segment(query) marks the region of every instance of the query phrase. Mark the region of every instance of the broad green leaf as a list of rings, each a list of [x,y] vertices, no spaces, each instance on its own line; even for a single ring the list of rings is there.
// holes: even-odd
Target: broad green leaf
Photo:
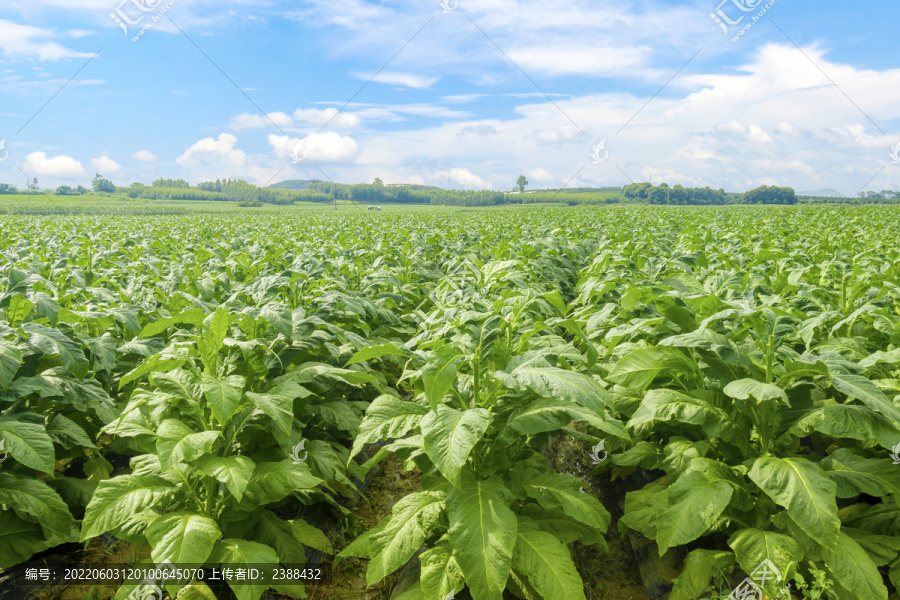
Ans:
[[[837,404],[831,404],[811,411],[794,423],[789,431],[792,436],[804,437],[814,430],[835,438],[851,438],[865,443],[876,442],[883,447],[892,448],[900,442],[900,430],[896,424],[883,415],[865,406]]]
[[[513,377],[523,385],[528,387],[543,398],[570,402],[598,412],[611,405],[611,400],[609,394],[602,386],[589,376],[577,372],[551,367],[543,367],[523,366],[512,371]]]
[[[259,394],[247,391],[246,396],[255,406],[261,410],[272,419],[282,432],[289,436],[293,425],[294,416],[293,409],[293,400],[286,397],[269,394]]]
[[[478,408],[461,411],[440,404],[435,412],[429,412],[422,420],[420,424],[425,443],[425,451],[434,464],[453,485],[459,487],[461,473],[466,464],[471,451],[484,435],[491,423],[493,417],[487,410]]]
[[[196,307],[186,309],[180,313],[171,317],[158,319],[158,320],[148,324],[142,329],[138,335],[142,338],[147,338],[152,337],[161,333],[174,325],[185,323],[199,325],[203,320],[205,316],[203,309]]]
[[[765,582],[764,589],[773,596],[791,580],[796,569],[804,557],[804,553],[799,543],[787,535],[780,533],[750,528],[746,528],[738,531],[728,539],[728,544],[734,552],[740,567],[747,573],[751,573],[765,561],[769,561],[782,575],[781,581],[769,580]]]
[[[402,498],[393,506],[391,516],[385,527],[372,535],[367,542],[371,557],[366,574],[367,584],[372,585],[397,570],[409,561],[435,527],[445,509],[446,496],[443,492],[431,491],[424,491],[410,494]]]
[[[0,569],[8,569],[26,561],[34,555],[48,548],[50,544],[45,538],[40,525],[18,518],[13,510],[2,510],[0,514]]]
[[[770,456],[766,456],[756,460],[748,474],[751,480],[773,500],[778,504],[785,507],[793,520],[807,535],[823,546],[836,545],[840,524],[837,515],[837,507],[835,499],[836,485],[817,464],[800,457],[779,458]]]
[[[464,353],[453,346],[443,346],[430,356],[422,371],[422,380],[424,385],[426,398],[434,411],[439,402],[451,388],[456,379],[458,370],[465,358]]]
[[[12,381],[22,362],[22,354],[20,349],[13,344],[4,340],[0,339],[0,389],[6,389]]]
[[[628,428],[644,428],[658,422],[676,421],[687,424],[705,427],[711,424],[719,430],[724,431],[734,430],[736,427],[724,411],[698,398],[671,389],[655,389],[647,392],[643,400],[627,424]]]
[[[445,536],[437,543],[420,555],[421,573],[420,579],[422,586],[424,600],[445,600],[452,593],[459,592],[464,583],[464,575]]]
[[[633,351],[622,358],[608,375],[607,379],[624,387],[642,390],[646,389],[658,375],[674,375],[679,374],[694,377],[697,368],[693,361],[687,357],[683,351],[672,347],[660,346],[651,348],[645,348]]]
[[[120,378],[117,389],[121,390],[128,384],[141,378],[153,372],[166,372],[183,366],[187,361],[187,356],[164,355],[161,353],[149,357],[137,367]]]
[[[253,474],[255,465],[252,460],[245,456],[234,455],[226,457],[210,456],[203,456],[197,464],[197,468],[202,472],[213,477],[218,481],[225,484],[228,489],[238,502],[240,502]]]
[[[660,557],[670,548],[691,542],[707,532],[729,504],[734,490],[730,483],[705,471],[690,471],[679,477],[677,481],[668,489],[668,500],[669,506],[659,517],[656,524],[656,538]]]
[[[833,575],[839,597],[851,600],[887,600],[888,592],[876,565],[858,543],[844,533],[839,533],[835,543],[822,546],[822,553],[826,565]]]
[[[54,469],[55,453],[52,440],[43,426],[22,421],[0,420],[0,439],[3,443],[3,450],[24,466],[53,475]]]
[[[228,565],[233,568],[247,568],[260,565],[276,565],[280,563],[275,550],[268,546],[257,542],[247,540],[230,538],[218,541],[215,545],[209,558],[210,563]],[[250,580],[242,581],[231,579],[228,582],[232,591],[238,600],[258,600],[269,586],[264,583],[256,583]]]
[[[331,555],[334,551],[329,541],[323,532],[319,529],[311,525],[301,518],[296,518],[289,522],[292,529],[293,535],[305,545]]]
[[[366,347],[361,349],[345,364],[347,366],[385,356],[409,356],[411,352],[392,343],[387,343]]]
[[[567,548],[552,534],[539,529],[529,522],[520,520],[513,555],[512,568],[526,577],[533,588],[544,598],[551,598],[561,600],[585,600],[584,585]]]
[[[268,510],[261,510],[259,519],[253,527],[251,537],[256,541],[275,549],[276,553],[283,564],[302,565],[306,562],[303,546],[295,535],[290,523],[281,519],[274,513]]]
[[[156,445],[162,469],[166,469],[170,466],[185,462],[190,462],[210,452],[214,444],[221,434],[217,431],[202,431],[196,433],[181,421],[174,419],[166,419],[160,425],[157,433],[158,437]]]
[[[157,519],[146,531],[146,536],[152,547],[152,558],[158,564],[169,562],[175,565],[200,565],[206,562],[212,550],[213,544],[223,535],[217,524],[212,518],[186,512],[168,513]]]
[[[16,294],[11,297],[7,310],[6,319],[10,325],[14,327],[22,323],[32,311],[34,304],[24,296],[20,294]]]
[[[698,548],[689,552],[684,561],[684,569],[675,582],[668,600],[694,600],[703,596],[711,582],[718,576],[726,576],[732,569],[736,559],[731,552]]]
[[[860,545],[872,561],[879,567],[887,565],[896,559],[900,550],[900,538],[893,536],[876,534],[865,530],[842,526],[841,532],[847,535]]]
[[[892,364],[900,363],[900,348],[896,348],[887,352],[881,351],[876,352],[859,361],[859,365],[868,369],[881,362]]]
[[[900,498],[900,469],[889,459],[868,459],[857,455],[845,448],[840,448],[822,462],[827,474],[837,485],[836,497],[841,498],[852,498],[862,493],[877,497],[896,495]]]
[[[447,509],[450,527],[449,532],[450,543],[473,597],[483,600],[501,600],[511,568],[513,551],[516,543],[517,520],[515,515],[509,508],[509,493],[497,477],[479,482],[469,471],[463,474],[461,486],[451,490],[447,497]]]
[[[535,499],[543,508],[560,510],[573,519],[586,525],[605,531],[612,518],[597,498],[581,492],[581,481],[569,475],[528,469],[515,472],[512,477],[512,484],[527,496]]]
[[[26,323],[21,328],[30,335],[30,340],[33,345],[46,354],[53,355],[59,355],[62,364],[74,377],[85,378],[91,366],[79,343],[72,340],[58,330],[34,323]]]
[[[313,488],[322,483],[322,480],[312,475],[307,465],[294,463],[291,459],[278,462],[270,462],[257,464],[245,493],[251,497],[259,505],[277,502],[296,490]]]
[[[852,398],[859,400],[871,408],[896,422],[900,423],[900,411],[878,387],[867,378],[859,375],[841,374],[832,372],[832,384],[834,388]]]
[[[395,438],[405,437],[410,430],[417,427],[425,414],[429,412],[427,407],[411,402],[405,401],[391,395],[381,395],[373,401],[366,411],[366,414],[361,424],[351,452],[351,457],[356,456],[362,449],[365,444]]]
[[[53,441],[68,449],[78,446],[92,448],[96,447],[82,427],[60,413],[56,413],[52,418],[46,427],[46,432]]]
[[[726,385],[723,391],[727,395],[733,398],[743,400],[747,400],[752,397],[758,402],[774,401],[781,404],[788,406],[789,402],[784,391],[778,386],[758,381],[754,379],[740,379],[742,380],[733,381]]]
[[[37,517],[40,525],[46,533],[64,537],[68,537],[74,520],[69,511],[68,507],[59,495],[43,481],[24,476],[0,473],[0,505],[8,505],[20,511]],[[5,513],[1,510],[0,515]]]
[[[100,482],[91,501],[87,507],[82,525],[81,540],[84,541],[112,530],[129,520],[132,516],[152,507],[162,505],[174,496],[176,488],[171,482],[156,476],[123,475]]]
[[[245,383],[245,379],[241,376],[235,375],[228,376],[222,379],[218,379],[208,374],[202,373],[202,386],[208,405],[213,416],[220,424],[226,425],[239,408]]]

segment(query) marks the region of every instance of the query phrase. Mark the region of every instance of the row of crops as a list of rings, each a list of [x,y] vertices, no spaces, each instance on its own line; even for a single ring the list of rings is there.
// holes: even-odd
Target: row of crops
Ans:
[[[100,544],[114,538],[147,550],[146,565],[305,565],[307,549],[365,562],[365,580],[373,586],[418,559],[418,579],[399,598],[441,600],[468,593],[475,599],[586,599],[572,548],[604,544],[610,526],[651,539],[660,556],[674,548],[687,552],[668,600],[726,597],[746,574],[758,597],[886,600],[900,585],[900,457],[900,384],[900,211],[890,208],[740,208],[686,209],[538,209],[496,213],[264,216],[0,217],[0,568],[11,568],[63,544]],[[340,514],[370,471],[389,456],[421,472],[420,486],[395,503],[389,516],[340,548],[310,521],[315,508]],[[619,520],[575,476],[552,469],[544,453],[551,441],[566,437],[609,456],[594,467],[594,475],[647,482],[625,496]],[[301,580],[235,585],[215,592],[197,577],[164,581],[170,597],[256,600],[267,593],[306,597]],[[120,585],[116,599],[135,597],[144,583]]]

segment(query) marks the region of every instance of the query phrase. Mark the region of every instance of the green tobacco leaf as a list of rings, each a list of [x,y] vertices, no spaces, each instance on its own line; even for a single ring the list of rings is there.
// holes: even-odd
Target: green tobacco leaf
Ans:
[[[22,357],[21,350],[13,344],[4,340],[0,340],[0,389],[6,389],[12,381],[22,362]]]
[[[888,592],[876,565],[859,544],[846,534],[840,532],[835,543],[822,546],[822,553],[826,565],[833,575],[839,597],[851,600],[887,600]]]
[[[842,448],[833,452],[831,456],[823,461],[823,465],[827,470],[827,474],[837,485],[837,498],[852,498],[862,493],[877,497],[881,497],[895,495],[900,496],[900,469],[889,459],[868,459],[857,455],[848,449]]]
[[[453,485],[459,487],[461,473],[466,464],[471,451],[484,435],[493,419],[487,410],[479,408],[459,411],[440,404],[435,412],[429,412],[422,420],[420,424],[425,443],[425,451],[434,464]]]
[[[705,471],[692,471],[684,474],[669,488],[668,495],[669,506],[659,517],[656,524],[656,539],[661,557],[670,547],[682,545],[694,540],[706,533],[729,504],[734,490],[729,482]]]
[[[83,351],[80,344],[70,339],[58,330],[34,323],[26,323],[21,328],[30,335],[30,342],[41,351],[49,355],[59,355],[62,364],[74,377],[85,378],[90,368],[90,364]]]
[[[804,553],[800,544],[790,537],[780,533],[750,528],[746,528],[738,531],[728,539],[728,545],[733,549],[739,565],[747,573],[751,573],[765,561],[769,561],[783,575],[779,582],[773,579],[765,582],[764,588],[773,598],[784,584],[792,579],[797,566],[804,557]]]
[[[246,396],[255,406],[261,410],[272,419],[282,432],[289,436],[293,425],[294,416],[293,409],[293,400],[286,397],[269,394],[259,394],[247,391]]]
[[[75,447],[82,447],[95,448],[95,446],[82,427],[60,413],[56,413],[52,418],[46,427],[46,432],[53,441],[68,449]]]
[[[731,552],[705,549],[694,549],[688,553],[684,561],[684,568],[675,583],[668,600],[693,600],[703,597],[709,586],[717,576],[727,575],[731,570],[735,562],[735,557]]]
[[[740,379],[742,380],[733,381],[726,385],[723,391],[727,395],[735,399],[747,400],[751,397],[760,402],[774,401],[789,407],[789,402],[786,393],[778,386],[758,381],[754,379]]]
[[[206,563],[214,544],[223,535],[214,519],[186,512],[176,512],[162,516],[146,529],[146,536],[152,547],[152,558],[157,564],[169,562],[175,565],[200,565]]]
[[[34,304],[24,296],[20,294],[16,294],[11,297],[7,310],[6,319],[10,325],[14,327],[23,322],[32,311]]]
[[[197,464],[197,468],[202,472],[213,477],[218,481],[225,484],[227,488],[239,503],[240,502],[252,476],[255,466],[252,460],[244,456],[233,455],[225,457],[213,456],[203,456]]]
[[[800,457],[781,458],[766,456],[756,460],[748,474],[751,480],[775,502],[786,508],[793,521],[810,537],[823,546],[836,545],[840,524],[837,515],[837,507],[835,499],[836,485],[817,464]]]
[[[448,542],[448,538],[445,536],[428,550],[422,553],[419,558],[421,566],[421,574],[420,579],[422,586],[424,600],[445,600],[450,594],[454,594],[462,588],[465,581],[463,573]]]
[[[731,421],[726,413],[702,400],[674,390],[664,389],[655,389],[647,392],[643,400],[627,424],[628,428],[634,428],[651,425],[657,422],[677,421],[686,424],[704,426],[710,423],[721,425],[732,425]]]
[[[368,540],[368,546],[371,557],[366,574],[367,585],[372,585],[389,575],[408,562],[420,547],[437,523],[445,508],[446,495],[442,492],[428,491],[410,494],[398,501],[393,507],[391,516],[385,527],[373,534]]]
[[[463,352],[452,346],[443,346],[430,356],[422,371],[422,380],[424,384],[426,398],[434,411],[439,402],[451,388],[456,379],[458,370],[465,358]]]
[[[185,310],[178,314],[171,317],[158,319],[158,320],[148,324],[142,329],[138,335],[141,338],[148,338],[160,334],[170,327],[179,324],[186,323],[194,325],[199,325],[203,320],[206,314],[200,307],[193,307]]]
[[[875,441],[884,448],[892,448],[900,442],[900,431],[892,420],[866,406],[835,404],[831,404],[809,412],[792,425],[789,434],[803,438],[813,430],[835,438],[850,438],[867,443]]]
[[[87,507],[82,525],[81,540],[84,541],[114,529],[131,519],[134,515],[152,507],[162,505],[173,497],[176,490],[174,484],[160,477],[146,476],[122,475],[117,477],[100,482],[91,501]]]
[[[275,550],[268,546],[257,542],[240,539],[225,539],[217,542],[209,558],[211,563],[227,565],[233,568],[247,568],[260,565],[276,565],[280,563]],[[228,583],[238,600],[258,600],[269,586],[264,583],[255,583],[251,580],[239,581],[230,578]]]
[[[274,512],[267,510],[261,510],[259,519],[253,527],[251,537],[256,541],[274,548],[282,564],[303,565],[306,561],[304,550],[300,542],[296,536],[290,522],[282,520]]]
[[[0,503],[14,507],[19,511],[35,516],[46,533],[67,538],[74,522],[68,507],[59,495],[43,481],[23,476],[0,473]],[[0,511],[1,516],[6,511]]]
[[[351,457],[356,456],[362,449],[365,444],[393,438],[402,438],[412,429],[417,428],[424,415],[429,412],[427,407],[411,402],[405,401],[391,395],[381,395],[373,401],[366,411],[366,414],[361,424],[351,452]]]
[[[447,497],[447,509],[450,527],[449,531],[450,543],[473,597],[483,600],[501,600],[511,568],[513,551],[516,543],[517,520],[515,515],[509,508],[509,492],[497,477],[484,481],[477,481],[471,473],[467,472],[463,475],[461,487],[452,489]]]
[[[296,490],[313,488],[322,483],[322,480],[312,475],[307,465],[294,463],[291,459],[278,462],[261,463],[257,465],[247,487],[246,493],[254,499],[260,505],[279,501]]]
[[[4,446],[3,450],[24,466],[53,475],[54,470],[55,454],[52,439],[42,425],[20,421],[0,420],[0,439]]]
[[[697,368],[693,361],[686,356],[683,351],[670,347],[661,346],[650,348],[645,348],[633,351],[622,358],[608,375],[607,379],[624,387],[642,390],[648,387],[656,377],[662,374],[680,374],[694,377]]]
[[[579,522],[591,527],[606,531],[611,519],[609,514],[596,497],[581,492],[581,481],[569,475],[527,469],[514,473],[512,480],[514,485],[529,497],[534,498],[544,508],[562,510],[566,515]]]
[[[881,567],[887,565],[895,560],[900,552],[900,539],[895,536],[877,534],[861,529],[857,529],[850,527],[842,526],[841,532],[846,534],[859,544],[876,566]]]
[[[361,349],[345,364],[348,366],[358,363],[386,356],[410,356],[411,352],[392,343],[388,343],[379,345],[369,346]]]
[[[331,544],[323,531],[311,525],[299,517],[289,522],[291,526],[293,534],[299,541],[305,545],[328,554],[333,554],[334,551]]]
[[[859,365],[868,369],[881,362],[889,364],[895,364],[900,363],[900,348],[896,348],[888,352],[880,351],[874,353],[859,361]]]
[[[560,600],[585,600],[584,585],[568,550],[553,534],[540,530],[527,521],[520,520],[512,562],[512,568],[526,577],[533,588],[544,598],[552,598]]]
[[[8,569],[26,561],[34,555],[48,548],[50,544],[44,537],[41,526],[21,519],[11,510],[0,511],[0,569]]]
[[[187,361],[187,356],[175,356],[171,355],[165,356],[161,353],[149,357],[137,367],[125,375],[120,378],[117,389],[121,390],[128,384],[141,378],[153,372],[166,372],[183,366]]]
[[[512,372],[513,377],[521,384],[528,387],[542,398],[566,401],[600,412],[612,403],[609,394],[602,386],[589,376],[573,371],[550,367],[540,367],[522,366]]]
[[[243,376],[232,375],[220,380],[205,373],[202,376],[202,386],[208,405],[213,416],[220,424],[225,425],[238,410],[241,400],[245,383]]]
[[[160,425],[157,433],[158,437],[156,445],[162,469],[166,469],[170,466],[185,462],[190,462],[210,452],[214,444],[221,434],[217,431],[204,431],[196,433],[181,421],[174,419],[166,419]]]
[[[834,388],[852,398],[859,400],[871,408],[896,422],[900,422],[900,411],[880,389],[866,377],[857,375],[841,374],[832,372],[832,384]]]

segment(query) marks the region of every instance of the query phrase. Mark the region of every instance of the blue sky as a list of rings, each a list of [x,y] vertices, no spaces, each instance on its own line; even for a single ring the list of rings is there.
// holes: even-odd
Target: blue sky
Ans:
[[[800,191],[834,188],[847,195],[900,186],[900,58],[895,40],[900,4],[815,0],[721,0],[673,2],[573,0],[434,0],[373,2],[362,0],[4,0],[0,13],[0,141],[0,181],[22,185],[25,173],[45,186],[85,184],[99,171],[121,186],[162,177],[185,178],[194,183],[223,177],[242,178],[261,185],[293,178],[328,178],[340,182],[422,183],[455,188],[508,190],[524,172],[534,188],[619,185],[646,180],[741,191],[765,184],[789,185]],[[110,14],[136,24],[120,28]]]

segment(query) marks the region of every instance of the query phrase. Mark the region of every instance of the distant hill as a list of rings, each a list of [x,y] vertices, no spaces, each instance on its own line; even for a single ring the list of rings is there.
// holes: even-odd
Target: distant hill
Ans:
[[[267,187],[277,189],[300,190],[307,189],[310,184],[320,182],[322,181],[316,179],[312,180],[286,180],[269,186]]]
[[[808,192],[797,192],[797,196],[822,197],[844,197],[845,195],[831,188]]]

